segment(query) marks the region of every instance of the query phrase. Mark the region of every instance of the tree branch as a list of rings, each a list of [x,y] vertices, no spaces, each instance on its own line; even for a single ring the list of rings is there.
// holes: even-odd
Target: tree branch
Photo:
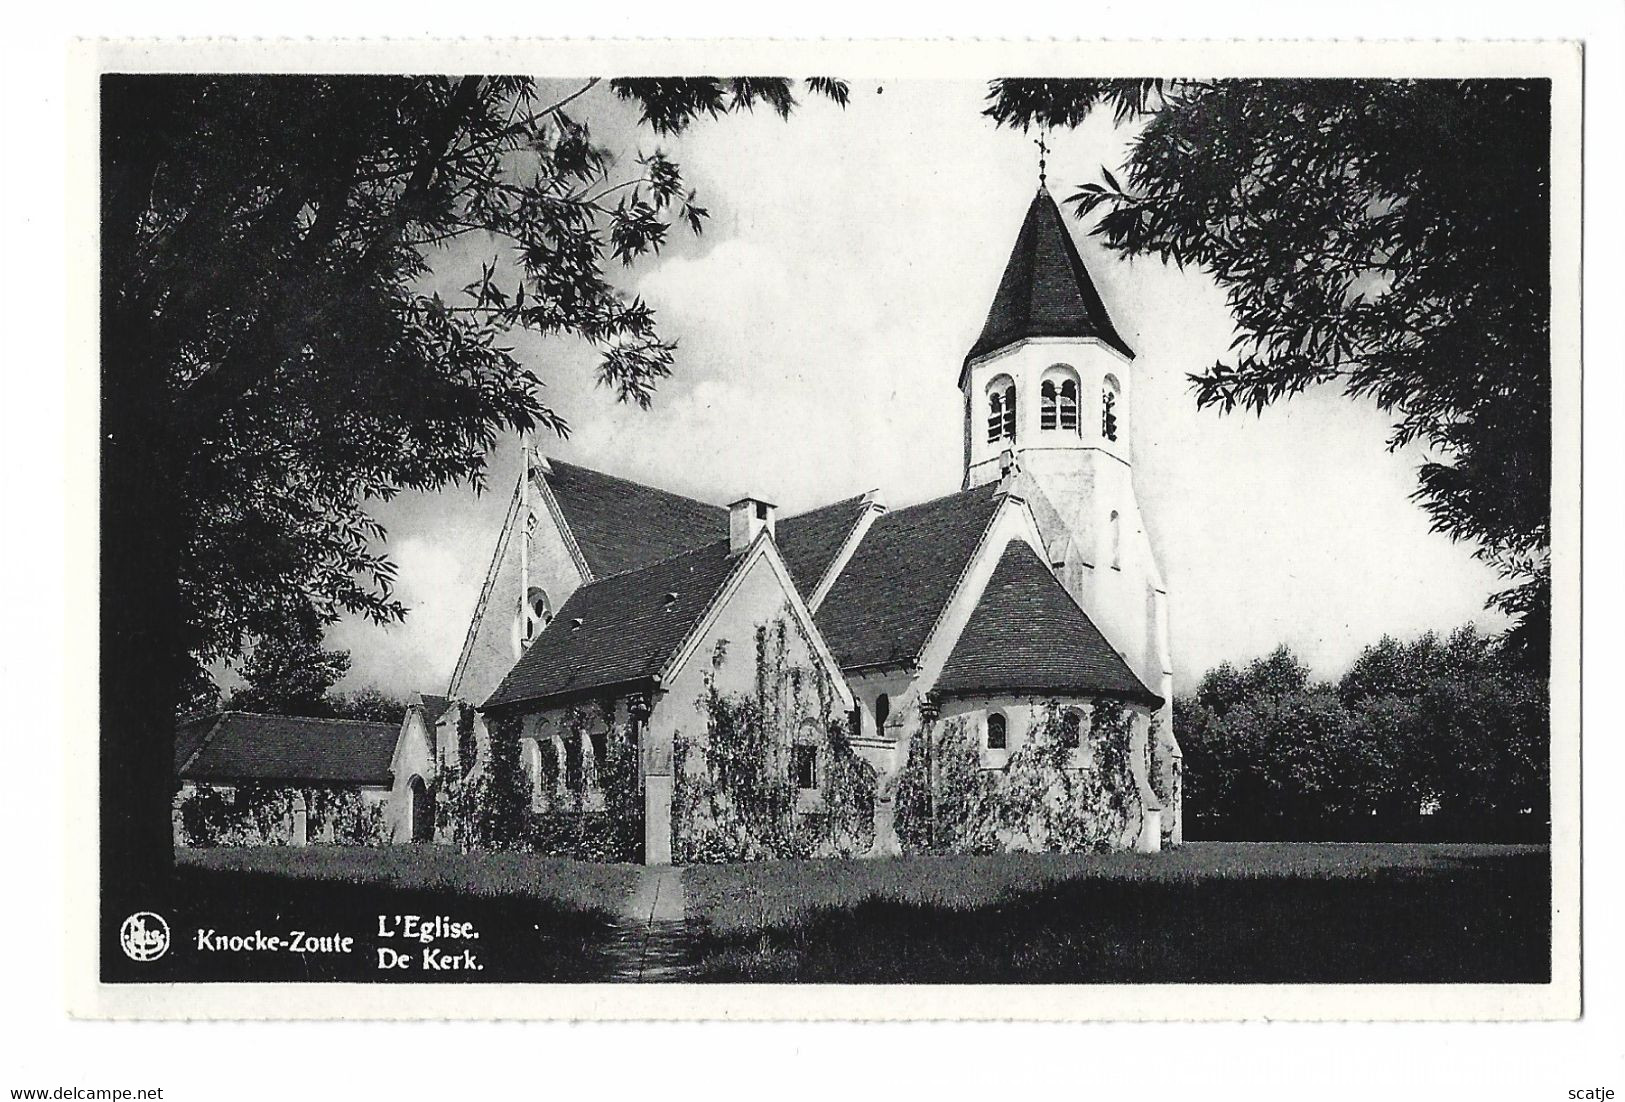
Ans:
[[[419,214],[429,188],[465,117],[477,102],[482,78],[468,75],[459,81],[386,225],[349,272],[333,270],[280,296],[278,303],[262,312],[255,323],[213,369],[200,375],[182,394],[182,419],[195,424],[211,422],[252,386],[258,377],[292,355],[309,334],[343,302],[344,292],[357,290],[380,269],[386,255],[398,244],[403,229]],[[311,248],[301,248],[300,272],[316,274],[316,245],[324,249],[337,237],[339,218],[324,223],[325,209],[305,241]]]

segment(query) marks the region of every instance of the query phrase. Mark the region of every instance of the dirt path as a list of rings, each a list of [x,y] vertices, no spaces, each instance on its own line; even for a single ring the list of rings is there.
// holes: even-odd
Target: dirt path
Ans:
[[[644,867],[639,870],[638,879],[625,903],[609,949],[611,958],[611,979],[624,982],[666,982],[681,979],[688,967],[687,942],[684,925],[685,901],[681,870],[670,867]]]

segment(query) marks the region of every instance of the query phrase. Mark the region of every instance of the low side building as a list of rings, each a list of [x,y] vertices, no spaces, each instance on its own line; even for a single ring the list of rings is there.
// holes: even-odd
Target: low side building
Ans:
[[[384,841],[373,825],[382,823],[391,785],[390,764],[400,731],[398,724],[226,711],[188,719],[176,728],[175,844],[302,845],[314,841]]]

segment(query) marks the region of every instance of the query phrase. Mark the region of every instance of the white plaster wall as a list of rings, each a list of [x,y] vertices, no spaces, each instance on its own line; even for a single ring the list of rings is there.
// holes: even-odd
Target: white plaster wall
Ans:
[[[940,713],[940,722],[948,722],[956,718],[964,721],[980,748],[981,763],[984,769],[1002,769],[1010,757],[1024,745],[1033,729],[1045,717],[1051,698],[1028,695],[1003,694],[987,697],[954,699],[943,703]],[[1087,734],[1093,704],[1087,699],[1069,699],[1056,702],[1065,707],[1077,707],[1082,713],[1081,728],[1085,736],[1073,762],[1075,768],[1088,768],[1092,763],[1092,756],[1089,752]],[[994,711],[1004,714],[1007,721],[1007,748],[1003,751],[988,749],[986,745],[986,718]]]
[[[1025,695],[998,695],[987,697],[954,699],[943,703],[940,714],[940,723],[958,718],[967,725],[967,736],[977,739],[983,769],[1001,769],[1045,716],[1053,698]],[[1142,813],[1141,822],[1130,825],[1130,836],[1123,838],[1123,845],[1154,852],[1160,845],[1160,817],[1171,812],[1164,808],[1150,782],[1147,738],[1151,722],[1151,710],[1130,704],[1130,732],[1129,763]],[[1088,735],[1093,702],[1085,698],[1053,700],[1062,707],[1074,707],[1082,712],[1082,745],[1073,755],[1072,768],[1089,769],[1095,765]],[[1007,751],[988,751],[985,738],[986,717],[995,710],[1003,713],[1007,720]]]
[[[715,672],[717,690],[725,694],[754,693],[756,673],[756,630],[763,625],[771,628],[781,618],[787,622],[787,661],[812,669],[818,664],[814,649],[795,623],[788,607],[788,595],[778,575],[764,557],[759,557],[747,568],[734,592],[702,635],[688,660],[668,678],[649,723],[649,741],[669,754],[673,737],[681,731],[692,742],[704,737],[706,717],[700,705],[706,691],[705,676],[712,671],[712,660],[717,643],[726,639],[726,660]]]
[[[1042,462],[1046,453],[1090,448],[1102,451],[1128,464],[1132,459],[1130,449],[1131,361],[1098,340],[1031,337],[973,362],[967,375],[969,457],[966,486],[974,486],[998,479],[1000,454],[1007,446],[1028,456],[1025,465]],[[1080,383],[1079,433],[1041,429],[1040,389],[1046,369],[1062,364],[1076,372]],[[987,385],[1003,373],[1013,377],[1017,390],[1016,441],[988,442],[986,429],[988,414]],[[1101,433],[1101,387],[1108,373],[1119,382],[1116,441],[1106,440]]]
[[[901,763],[894,753],[906,724],[906,708],[910,699],[909,691],[915,680],[914,672],[904,669],[892,669],[849,674],[848,682],[861,713],[861,729],[853,739],[854,750],[881,776],[900,768]],[[876,725],[876,703],[882,694],[888,695],[890,706],[886,728],[882,730]]]
[[[1066,545],[1066,555],[1058,576],[1146,686],[1164,698],[1160,727],[1166,739],[1173,740],[1171,643],[1168,591],[1135,494],[1132,463],[1133,407],[1133,364],[1100,341],[1031,337],[972,364],[967,376],[968,486],[999,479],[1001,451],[1012,446],[1025,474],[1036,481],[1073,537],[1069,544],[1044,533],[1052,549]],[[1040,428],[1040,388],[1046,371],[1055,364],[1070,367],[1080,379],[1080,434]],[[986,440],[987,384],[1003,373],[1014,378],[1019,393],[1016,441],[991,443]],[[1108,374],[1118,382],[1117,441],[1107,441],[1101,433],[1102,391]],[[1110,516],[1117,511],[1119,550],[1113,563]]]
[[[500,555],[493,583],[485,605],[474,612],[472,639],[468,642],[466,656],[449,689],[449,696],[481,706],[517,661],[516,617],[523,594],[523,529],[525,510],[522,506],[512,517],[511,526],[499,537]]]
[[[523,601],[532,586],[546,590],[555,614],[584,579],[561,528],[562,521],[546,503],[545,490],[528,477],[521,483],[520,504],[512,514],[492,556],[501,555],[486,603],[474,611],[472,640],[467,644],[467,655],[448,691],[451,697],[481,706],[516,663],[523,649],[522,625]]]
[[[715,687],[724,695],[754,693],[756,685],[756,632],[762,626],[773,632],[779,619],[786,623],[786,662],[809,669],[819,668],[824,662],[792,613],[785,579],[762,554],[749,564],[712,622],[705,627],[686,660],[669,675],[650,713],[646,737],[646,861],[652,865],[670,861],[671,786],[667,780],[672,763],[675,740],[681,734],[691,745],[703,744],[709,719],[704,709],[707,674],[713,674]],[[726,640],[726,658],[720,667],[713,668],[712,661],[718,642]],[[690,769],[704,768],[697,755],[687,762]],[[825,670],[833,679],[841,679],[840,671],[826,665]],[[831,705],[839,712],[845,707],[838,699]]]
[[[435,779],[435,757],[434,736],[421,708],[413,707],[408,712],[403,722],[391,763],[392,785],[388,791],[385,812],[386,837],[393,843],[411,843],[411,812],[409,788],[413,776],[421,776],[426,785],[432,786]]]

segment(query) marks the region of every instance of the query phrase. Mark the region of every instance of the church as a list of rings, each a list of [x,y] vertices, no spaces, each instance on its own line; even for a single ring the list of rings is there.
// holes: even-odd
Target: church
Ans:
[[[448,690],[413,699],[391,759],[387,827],[394,842],[443,840],[435,809],[437,770],[473,770],[496,731],[520,739],[521,765],[532,779],[605,768],[604,728],[619,723],[635,740],[646,864],[673,860],[674,790],[681,782],[680,740],[697,725],[696,701],[710,688],[747,692],[755,673],[746,662],[714,664],[719,645],[743,648],[768,623],[785,623],[794,660],[819,671],[850,720],[850,747],[877,777],[871,856],[899,853],[893,821],[896,782],[922,720],[959,720],[986,770],[1001,770],[1048,708],[1086,715],[1102,699],[1120,703],[1130,715],[1135,818],[1114,845],[1146,851],[1181,842],[1181,758],[1173,728],[1168,593],[1135,497],[1132,447],[1133,352],[1114,326],[1054,200],[1042,185],[1025,215],[984,324],[956,373],[963,401],[963,484],[959,493],[896,506],[876,490],[785,517],[757,487],[725,505],[704,502],[548,457],[526,440],[525,459]],[[822,775],[816,747],[798,748],[789,765],[799,798],[816,799]],[[596,729],[565,721],[586,700],[605,718]]]

